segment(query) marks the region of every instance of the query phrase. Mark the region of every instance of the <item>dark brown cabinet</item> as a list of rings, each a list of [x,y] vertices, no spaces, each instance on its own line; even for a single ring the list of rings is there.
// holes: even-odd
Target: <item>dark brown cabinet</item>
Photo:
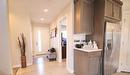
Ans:
[[[75,20],[74,25],[74,33],[77,34],[88,34],[86,35],[92,34],[93,30],[92,27],[93,29],[93,15],[94,17],[93,10],[94,10],[93,7],[93,0],[75,0],[74,3],[74,16],[75,16],[74,20],[75,18],[74,22]]]
[[[105,17],[110,20],[111,19],[113,19],[119,21],[121,20],[122,12],[122,2],[119,0],[105,0]]]

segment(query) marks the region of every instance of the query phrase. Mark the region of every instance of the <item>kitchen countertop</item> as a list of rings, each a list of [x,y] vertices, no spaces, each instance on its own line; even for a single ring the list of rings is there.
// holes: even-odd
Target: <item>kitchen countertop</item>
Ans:
[[[102,51],[102,49],[90,49],[86,50],[88,49],[78,48],[73,48],[76,50],[87,52],[93,52]]]

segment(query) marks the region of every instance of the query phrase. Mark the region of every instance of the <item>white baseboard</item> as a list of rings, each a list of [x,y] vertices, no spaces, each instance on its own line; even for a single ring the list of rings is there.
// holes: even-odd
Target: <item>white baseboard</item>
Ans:
[[[74,71],[72,69],[68,68],[67,69],[70,73],[74,73]]]
[[[18,65],[13,65],[13,68],[20,67],[21,67],[21,64],[16,64]],[[34,63],[27,63],[27,66],[30,66]]]
[[[62,63],[62,60],[60,59],[56,60],[60,63]]]
[[[27,63],[27,66],[29,66],[33,65],[33,63]]]
[[[130,72],[130,66],[120,66],[119,71],[119,72],[123,71],[126,72]]]
[[[130,66],[125,66],[125,68],[121,71],[130,72]]]

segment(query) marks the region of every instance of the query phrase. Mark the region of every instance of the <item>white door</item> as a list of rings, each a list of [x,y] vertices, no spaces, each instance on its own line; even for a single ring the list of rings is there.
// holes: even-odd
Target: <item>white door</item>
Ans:
[[[49,28],[50,27],[34,27],[33,31],[34,35],[34,42],[33,40],[34,44],[34,53],[35,55],[39,54],[43,54],[47,52],[49,48],[50,42]]]
[[[126,13],[123,17],[123,19],[122,26],[123,24],[122,29],[122,35],[121,46],[120,59],[120,70],[123,71],[130,72],[130,13]]]

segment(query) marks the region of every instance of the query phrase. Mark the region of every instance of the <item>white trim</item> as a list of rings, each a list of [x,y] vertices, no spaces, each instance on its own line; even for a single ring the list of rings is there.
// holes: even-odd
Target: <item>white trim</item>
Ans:
[[[123,66],[119,66],[119,68],[117,72],[121,72],[122,71],[124,67]]]
[[[27,66],[29,66],[33,65],[33,63],[27,63]]]
[[[19,64],[16,65],[13,65],[13,68],[20,67],[22,66]]]
[[[130,72],[130,66],[122,66],[121,69],[121,71]]]
[[[57,60],[60,64],[62,62],[62,58],[58,57],[57,56]]]
[[[66,23],[67,21],[66,25],[67,23],[66,28],[68,24],[68,18],[67,14],[64,14],[64,15],[58,18],[57,25],[58,32],[57,30],[57,32],[58,36],[57,34],[58,40],[58,51],[59,49],[58,53],[59,51],[58,55],[57,59],[58,57],[58,62],[62,62],[62,51],[61,47],[62,49],[61,42],[61,23],[60,23],[65,17],[66,19]],[[67,48],[66,51],[68,51]],[[67,29],[66,30],[67,32]],[[67,39],[68,41],[68,38]],[[67,57],[67,54],[66,55]]]
[[[69,68],[66,69],[71,73],[75,73],[73,72],[75,71]]]

